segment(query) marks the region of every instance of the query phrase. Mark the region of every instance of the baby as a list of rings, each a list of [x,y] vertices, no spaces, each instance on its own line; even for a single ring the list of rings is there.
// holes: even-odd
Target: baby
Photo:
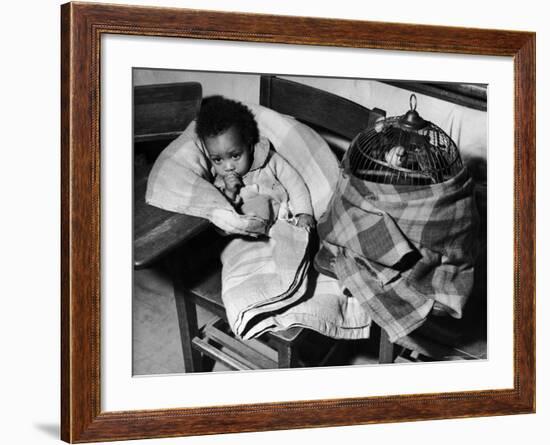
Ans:
[[[298,226],[312,228],[315,224],[309,191],[302,178],[291,165],[272,149],[269,140],[260,137],[257,124],[251,111],[244,104],[219,96],[212,96],[203,100],[196,124],[196,132],[207,152],[215,174],[214,185],[221,190],[237,211],[243,214],[254,215],[271,222],[278,218],[293,219]]]

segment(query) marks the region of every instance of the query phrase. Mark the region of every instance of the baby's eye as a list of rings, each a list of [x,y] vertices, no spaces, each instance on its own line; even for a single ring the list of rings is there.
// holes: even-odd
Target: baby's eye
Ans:
[[[241,157],[241,154],[233,154],[232,157],[232,159],[237,160]]]
[[[211,161],[216,164],[219,164],[221,161],[221,159],[219,158],[212,158]]]

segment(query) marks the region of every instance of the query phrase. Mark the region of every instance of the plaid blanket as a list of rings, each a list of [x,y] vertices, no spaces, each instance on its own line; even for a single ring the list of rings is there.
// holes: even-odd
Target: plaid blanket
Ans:
[[[231,327],[238,336],[249,338],[258,336],[265,332],[284,330],[294,326],[307,327],[332,337],[353,339],[369,337],[370,319],[355,299],[343,294],[337,280],[318,275],[311,269],[308,252],[309,232],[279,220],[271,229],[267,238],[234,237],[222,252],[222,297]],[[213,184],[213,177],[206,154],[196,138],[194,122],[160,154],[149,176],[146,197],[147,203],[170,211],[204,217],[226,232],[236,234],[256,234],[265,232],[260,220],[238,214]],[[247,104],[256,117],[261,136],[269,139],[275,148],[300,174],[309,188],[314,215],[317,220],[326,209],[338,178],[338,163],[327,144],[315,131],[292,118],[260,106]]]
[[[425,186],[398,186],[362,181],[342,171],[328,210],[319,221],[318,230],[322,247],[317,257],[355,297],[359,298],[372,319],[386,331],[391,341],[406,335],[424,322],[435,301],[439,302],[452,317],[461,318],[463,308],[472,289],[475,257],[475,236],[478,217],[473,198],[473,182],[465,169],[454,178],[443,183]]]
[[[145,199],[148,204],[173,212],[182,213],[205,218],[227,233],[256,236],[265,233],[267,229],[264,221],[257,217],[238,214],[222,193],[213,184],[214,179],[204,147],[200,144],[195,132],[195,122],[192,122],[182,134],[168,145],[158,157],[149,175]]]
[[[253,216],[238,214],[224,196],[212,184],[214,179],[205,150],[197,139],[195,131],[195,122],[192,122],[182,134],[168,145],[158,157],[149,176],[146,194],[146,203],[170,211],[206,218],[223,230],[229,233],[248,235],[264,234],[266,231],[265,222]],[[255,116],[263,140],[269,139],[278,153],[299,172],[309,189],[315,219],[319,218],[326,208],[338,175],[337,161],[327,144],[318,134],[308,127],[291,118],[259,105],[247,104]]]
[[[310,255],[308,254],[309,230],[295,226],[284,220],[279,220],[271,227],[268,238],[253,239],[242,237],[233,238],[225,248],[221,256],[222,266],[222,296],[229,324],[236,335],[243,338],[253,338],[256,333],[254,326],[262,317],[293,304],[303,296],[306,288],[305,276],[310,264]]]

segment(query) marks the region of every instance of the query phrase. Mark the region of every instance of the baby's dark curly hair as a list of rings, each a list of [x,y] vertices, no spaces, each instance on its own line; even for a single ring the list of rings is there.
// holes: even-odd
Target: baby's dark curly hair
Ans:
[[[251,147],[257,143],[259,139],[259,132],[257,124],[251,111],[246,106],[239,102],[218,95],[205,98],[202,102],[201,108],[196,121],[196,132],[200,139],[216,136],[235,126],[240,135],[244,143]]]

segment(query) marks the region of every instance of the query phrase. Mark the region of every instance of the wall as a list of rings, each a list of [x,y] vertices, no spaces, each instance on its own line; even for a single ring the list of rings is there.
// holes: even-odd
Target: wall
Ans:
[[[417,93],[418,109],[423,117],[441,127],[457,144],[463,156],[487,159],[487,128],[486,113]],[[259,100],[259,74],[245,74],[145,69],[135,69],[134,74],[134,85],[177,82],[198,81],[203,85],[203,97],[215,94],[219,94],[242,101],[257,104]],[[377,107],[386,111],[388,116],[401,115],[409,109],[410,91],[385,84],[377,81],[360,79],[338,79],[322,77],[287,76],[281,75],[281,77],[312,86],[344,97],[369,108]]]
[[[45,443],[58,444],[59,406],[59,96],[59,0],[29,0],[25,2],[8,2],[3,6],[1,83],[2,97],[1,117],[3,160],[0,178],[3,208],[1,223],[2,307],[0,329],[2,344],[2,401],[0,405],[3,443],[41,445]],[[356,19],[525,30],[537,31],[537,59],[538,94],[537,107],[539,152],[538,249],[538,381],[537,415],[531,415],[272,432],[191,438],[136,441],[131,444],[157,445],[176,444],[287,444],[304,443],[327,444],[377,443],[390,445],[394,443],[448,445],[486,442],[507,445],[520,443],[547,444],[550,419],[550,359],[547,353],[550,334],[550,323],[544,322],[550,311],[548,270],[550,246],[546,222],[550,220],[547,191],[550,187],[546,166],[550,165],[550,136],[545,127],[550,118],[550,89],[547,81],[550,77],[550,34],[546,4],[535,0],[490,2],[467,0],[446,3],[437,1],[421,0],[412,9],[406,0],[367,3],[348,0],[334,2],[285,0],[259,2],[249,0],[116,0],[121,3],[158,5],[298,15],[311,15]]]
[[[223,74],[212,72],[201,72],[173,70],[136,69],[134,72],[134,85],[143,85],[159,83],[181,82],[196,81],[201,83],[203,91],[203,97],[215,94],[220,94],[230,98],[237,99],[241,101],[253,103],[258,103],[259,88],[259,75],[253,74]]]

